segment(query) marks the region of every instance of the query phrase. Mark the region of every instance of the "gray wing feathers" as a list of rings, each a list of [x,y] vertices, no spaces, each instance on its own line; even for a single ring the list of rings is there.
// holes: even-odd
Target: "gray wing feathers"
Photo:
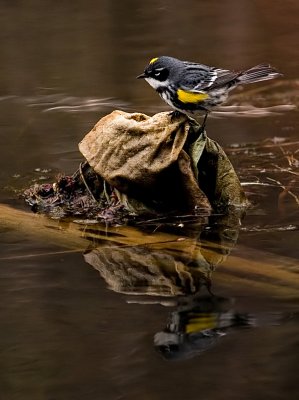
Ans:
[[[207,65],[188,63],[186,61],[186,68],[184,72],[184,76],[181,77],[181,88],[193,92],[203,92],[224,87],[230,88],[239,84],[247,84],[272,79],[282,75],[276,70],[268,64],[260,64],[247,70],[237,72],[216,68],[205,66]]]

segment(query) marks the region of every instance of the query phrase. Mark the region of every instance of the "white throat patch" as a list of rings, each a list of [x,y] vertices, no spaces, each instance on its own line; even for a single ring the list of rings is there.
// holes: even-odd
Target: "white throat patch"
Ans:
[[[167,80],[162,82],[151,77],[148,77],[144,79],[149,83],[150,87],[151,85],[156,91],[159,88],[163,87],[167,87],[169,85],[169,81]]]

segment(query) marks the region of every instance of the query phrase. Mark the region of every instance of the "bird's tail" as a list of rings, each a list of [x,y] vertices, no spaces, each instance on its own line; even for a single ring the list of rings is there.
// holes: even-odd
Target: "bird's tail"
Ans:
[[[241,72],[237,79],[238,83],[242,84],[246,84],[258,82],[273,79],[282,75],[282,74],[268,64],[260,64],[245,71]]]

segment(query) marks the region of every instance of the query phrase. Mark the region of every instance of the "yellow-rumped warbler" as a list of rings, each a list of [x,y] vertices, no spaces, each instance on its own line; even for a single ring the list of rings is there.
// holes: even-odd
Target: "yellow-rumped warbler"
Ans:
[[[202,64],[180,60],[172,57],[164,56],[153,58],[145,69],[137,78],[144,78],[159,94],[163,100],[175,110],[174,115],[178,112],[193,115],[202,112],[206,114],[204,119],[203,128],[209,111],[227,100],[228,95],[230,91],[239,85],[252,83],[272,79],[282,75],[277,70],[267,64],[261,64],[246,70],[236,72],[219,68],[211,67]]]

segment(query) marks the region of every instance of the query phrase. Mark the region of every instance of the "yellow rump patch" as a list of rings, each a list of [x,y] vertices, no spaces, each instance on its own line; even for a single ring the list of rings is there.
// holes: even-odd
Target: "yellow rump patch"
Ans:
[[[187,91],[182,89],[178,89],[177,91],[177,95],[179,100],[184,103],[197,103],[206,100],[209,96],[208,94],[204,93],[198,93]]]
[[[156,58],[152,58],[149,63],[150,64],[152,64],[158,60],[158,57],[154,57]]]

